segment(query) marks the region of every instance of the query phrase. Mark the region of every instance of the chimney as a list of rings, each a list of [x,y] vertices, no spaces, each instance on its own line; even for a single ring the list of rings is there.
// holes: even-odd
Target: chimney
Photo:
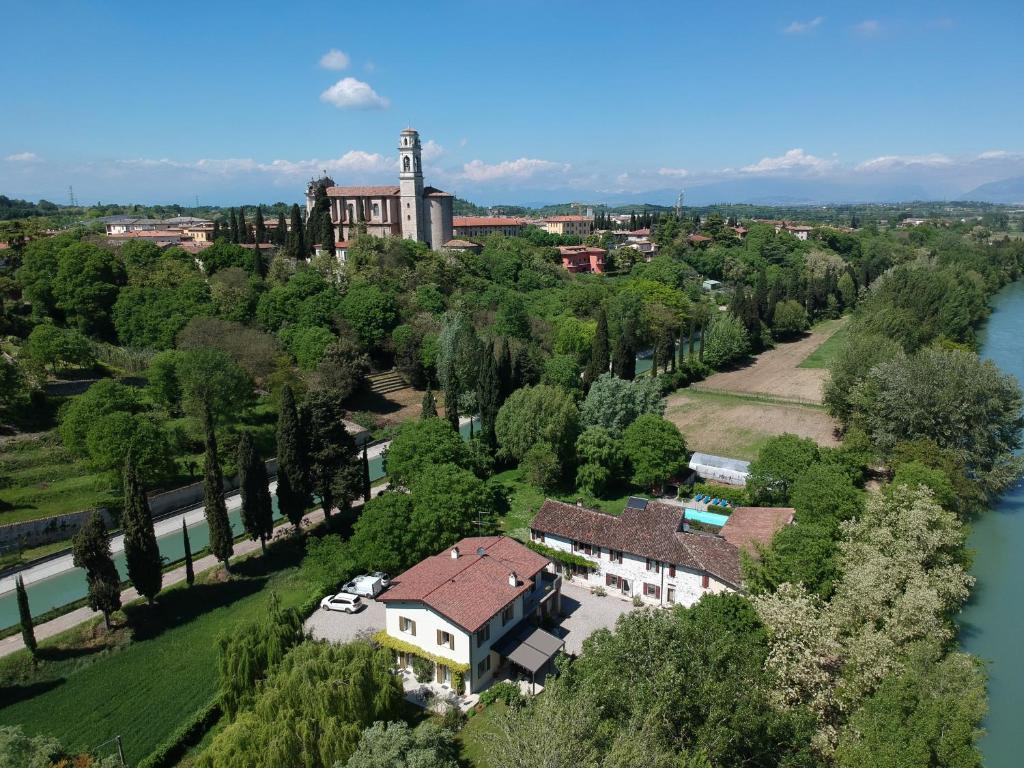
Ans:
[[[509,575],[508,581],[510,586],[515,587],[519,585],[518,579],[516,574],[513,570]]]
[[[458,547],[453,547],[451,551],[451,558],[454,559],[458,559],[459,557],[459,551]]]

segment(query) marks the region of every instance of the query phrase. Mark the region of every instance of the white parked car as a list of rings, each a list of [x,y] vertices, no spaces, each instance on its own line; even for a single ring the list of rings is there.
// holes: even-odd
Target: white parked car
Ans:
[[[338,611],[350,613],[356,613],[364,608],[365,604],[358,595],[352,594],[346,592],[342,592],[335,595],[329,595],[322,600],[320,605],[322,609],[332,611]]]
[[[342,586],[341,591],[370,598],[374,598],[384,590],[385,586],[381,578],[375,575],[362,575],[356,577],[351,581]]]

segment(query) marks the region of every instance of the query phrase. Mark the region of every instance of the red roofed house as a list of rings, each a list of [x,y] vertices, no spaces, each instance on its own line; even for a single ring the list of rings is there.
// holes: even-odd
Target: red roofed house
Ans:
[[[410,667],[414,655],[434,661],[434,681],[451,686],[455,672],[463,675],[466,693],[476,693],[492,681],[496,672],[506,660],[535,674],[562,648],[562,641],[530,624],[529,617],[556,614],[560,607],[560,578],[545,570],[551,561],[513,539],[503,536],[467,537],[445,551],[424,560],[393,579],[390,588],[377,599],[386,605],[385,631],[389,638],[423,651],[398,650],[399,667]]]
[[[572,273],[588,272],[602,274],[605,270],[605,262],[607,250],[593,246],[575,245],[573,246],[558,246],[563,266],[566,270]]]
[[[326,177],[310,182],[306,191],[307,213],[313,208],[318,187],[324,186],[330,202],[331,221],[334,226],[336,242],[348,241],[362,228],[366,233],[380,237],[397,237],[424,242],[439,251],[453,236],[453,195],[424,184],[421,162],[421,147],[418,131],[408,128],[401,132],[399,149],[399,181],[397,185],[375,186],[335,186],[332,179]]]
[[[453,219],[453,229],[456,237],[463,238],[479,237],[499,233],[509,236],[517,236],[522,234],[526,226],[525,219],[506,217],[456,216]]]
[[[595,567],[553,565],[556,573],[567,567],[586,586],[601,586],[626,598],[639,597],[648,604],[663,606],[675,604],[693,605],[703,594],[741,590],[741,551],[756,555],[756,544],[768,544],[779,529],[793,520],[793,509],[755,508],[737,508],[716,535],[687,524],[687,514],[699,514],[676,504],[632,498],[620,516],[614,516],[600,511],[548,499],[543,503],[531,524],[531,535],[534,541],[551,548],[576,554],[592,561]]]

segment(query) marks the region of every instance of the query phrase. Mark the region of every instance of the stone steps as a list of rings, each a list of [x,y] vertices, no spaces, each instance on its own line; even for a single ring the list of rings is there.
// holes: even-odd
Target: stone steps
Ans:
[[[371,391],[377,394],[386,394],[408,387],[406,383],[396,371],[392,370],[387,372],[372,375],[368,377]]]

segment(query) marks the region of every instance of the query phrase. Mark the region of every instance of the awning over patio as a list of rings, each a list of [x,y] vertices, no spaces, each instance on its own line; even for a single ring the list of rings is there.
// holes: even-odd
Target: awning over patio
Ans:
[[[564,640],[558,638],[542,629],[523,623],[498,641],[493,647],[494,651],[520,667],[532,673],[539,671],[564,645]]]

